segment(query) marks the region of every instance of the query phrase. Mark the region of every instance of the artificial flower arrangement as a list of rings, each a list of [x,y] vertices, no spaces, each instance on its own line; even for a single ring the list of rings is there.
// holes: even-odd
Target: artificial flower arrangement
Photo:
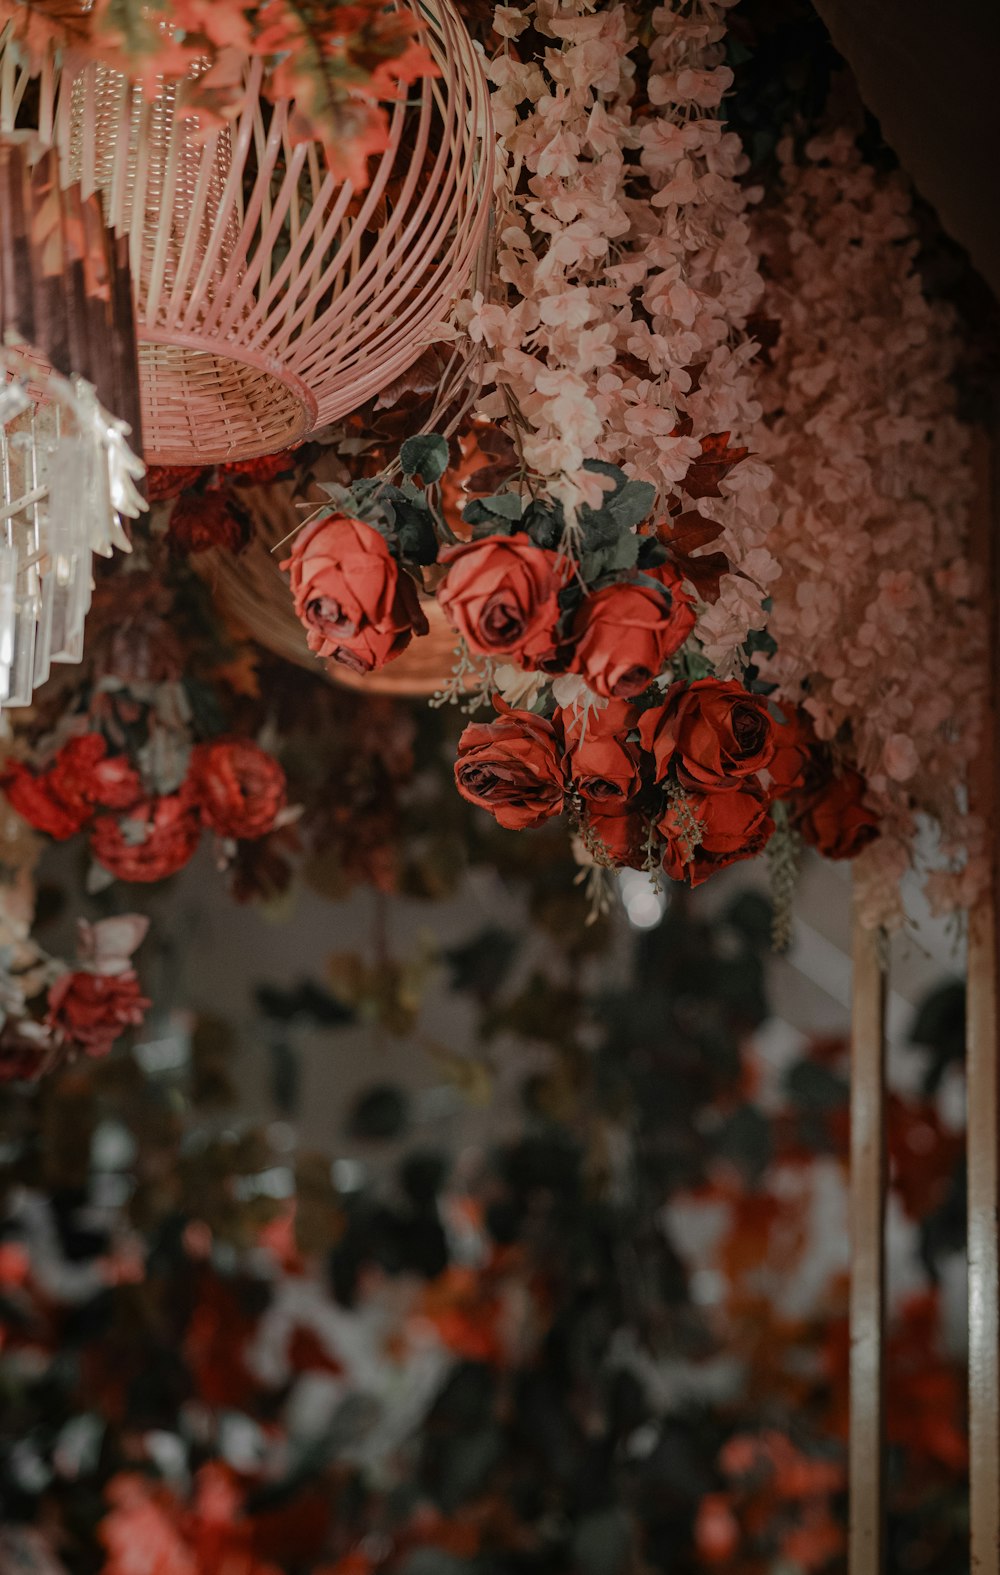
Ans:
[[[656,488],[602,461],[586,461],[577,486],[587,500],[571,514],[547,492],[507,490],[466,504],[458,537],[436,503],[450,454],[444,438],[423,434],[401,446],[402,486],[381,477],[326,490],[329,499],[298,532],[285,563],[297,612],[316,656],[363,674],[382,668],[429,630],[423,603],[432,596],[456,632],[458,655],[451,684],[438,698],[464,698],[468,710],[492,700],[497,719],[471,722],[459,739],[455,776],[458,791],[508,829],[527,830],[565,812],[579,861],[597,871],[629,866],[697,885],[721,868],[759,853],[774,835],[776,818],[835,856],[849,857],[878,832],[856,773],[834,775],[832,755],[819,744],[804,715],[774,709],[756,678],[751,642],[739,678],[716,676],[695,635],[699,583],[707,596],[729,563],[691,558],[686,549],[710,541],[719,528],[701,516],[653,519]],[[713,438],[732,466],[743,456],[727,451],[728,433]],[[703,480],[696,460],[688,473],[696,496]]]

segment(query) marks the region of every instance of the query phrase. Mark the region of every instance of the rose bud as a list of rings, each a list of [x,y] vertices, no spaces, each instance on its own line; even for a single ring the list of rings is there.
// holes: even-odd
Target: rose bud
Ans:
[[[553,655],[556,645],[556,629],[560,615],[558,596],[566,577],[566,568],[558,572],[556,554],[533,545],[526,536],[494,536],[446,550],[440,557],[449,570],[437,593],[438,602],[452,626],[464,639],[471,652],[489,657],[509,659],[525,670],[535,670]]]
[[[741,786],[746,778],[769,766],[775,751],[774,726],[764,698],[746,691],[739,682],[704,678],[689,684],[677,683],[668,690],[664,705],[644,712],[638,726],[644,748],[655,757],[656,781],[663,781],[673,767],[681,786],[703,791],[731,790]]]
[[[620,581],[587,597],[578,611],[573,624],[574,647],[571,670],[582,675],[592,691],[603,696],[627,699],[644,691],[689,636],[695,624],[694,604],[669,566],[649,571],[642,579]]]
[[[489,810],[501,826],[512,830],[534,827],[562,811],[564,796],[564,776],[558,738],[552,724],[536,715],[503,707],[496,723],[468,725],[459,741],[455,775],[458,790],[468,801]]]
[[[338,514],[318,520],[301,532],[282,568],[289,570],[296,614],[307,630],[309,648],[321,657],[335,660],[362,674],[385,665],[404,651],[415,634],[427,634],[428,627],[413,579],[393,560],[384,538],[370,524]]]
[[[577,793],[594,815],[606,816],[624,812],[641,789],[641,752],[639,746],[628,741],[627,734],[635,725],[639,713],[625,702],[612,700],[603,711],[590,710],[585,717],[566,711],[557,712],[556,722],[563,728],[566,750],[565,759],[566,773]]]

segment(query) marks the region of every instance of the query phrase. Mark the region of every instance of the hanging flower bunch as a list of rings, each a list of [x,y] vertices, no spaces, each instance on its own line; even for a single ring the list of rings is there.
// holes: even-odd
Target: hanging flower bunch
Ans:
[[[264,66],[264,89],[270,98],[294,100],[293,136],[321,140],[335,176],[360,188],[367,184],[367,159],[388,146],[388,117],[385,105],[405,93],[406,84],[437,73],[429,51],[419,40],[423,23],[406,5],[387,7],[375,0],[313,4],[308,0],[266,0],[251,5],[235,0],[98,0],[93,6],[76,8],[35,0],[0,0],[0,24],[9,23],[20,47],[35,60],[53,46],[85,54],[150,85],[161,79],[184,80],[183,108],[209,129],[237,116],[242,108],[247,61],[259,59]]]
[[[382,668],[428,630],[423,604],[432,593],[460,642],[455,687],[479,686],[479,698],[492,697],[498,720],[471,723],[459,741],[455,780],[462,797],[489,810],[503,827],[525,830],[566,811],[579,838],[582,862],[607,867],[630,865],[698,883],[718,868],[761,851],[773,830],[770,802],[799,778],[781,782],[769,771],[778,745],[777,723],[765,700],[736,679],[718,679],[690,639],[697,617],[696,600],[672,554],[671,535],[649,522],[656,488],[604,462],[585,460],[582,475],[598,483],[598,506],[579,500],[571,526],[563,502],[554,496],[506,491],[467,504],[458,539],[434,501],[449,458],[445,440],[429,435],[408,440],[401,450],[402,487],[378,478],[348,488],[327,487],[331,501],[297,534],[286,562],[295,607],[316,655],[363,675]],[[801,772],[805,756],[792,750],[785,755]]]
[[[6,910],[0,919],[5,941],[5,962],[0,974],[0,1082],[31,1081],[77,1055],[101,1057],[109,1053],[116,1040],[130,1029],[141,1027],[151,1003],[144,995],[131,957],[146,935],[149,920],[133,913],[91,924],[79,921],[77,957],[73,964],[47,954],[29,934],[15,935]]]
[[[8,804],[35,830],[59,842],[86,832],[95,863],[92,884],[99,887],[114,879],[144,883],[166,879],[191,860],[206,829],[214,834],[223,862],[235,857],[240,842],[260,839],[290,818],[284,772],[279,762],[253,739],[227,731],[225,652],[199,649],[197,637],[182,643],[174,624],[180,605],[155,570],[139,565],[127,579],[102,581],[95,596],[89,657],[69,696],[61,689],[38,707],[30,725],[18,730],[18,757],[6,760],[0,782]]]
[[[599,507],[601,479],[584,461],[607,461],[655,487],[666,532],[684,555],[716,542],[711,561],[695,559],[696,639],[721,676],[738,672],[747,631],[763,627],[765,594],[778,569],[766,543],[773,512],[766,498],[768,471],[745,447],[760,413],[751,364],[757,352],[751,319],[761,294],[739,176],[745,164],[738,137],[724,131],[718,111],[733,74],[722,62],[725,4],[667,4],[652,11],[643,45],[628,7],[531,0],[525,6],[499,6],[494,27],[505,43],[489,66],[495,120],[508,166],[498,229],[499,299],[474,298],[458,314],[472,338],[486,346],[484,414],[508,422],[525,468],[572,517],[581,503]]]
[[[902,919],[898,882],[911,863],[922,817],[931,817],[941,832],[926,890],[937,909],[965,906],[973,899],[982,873],[976,854],[978,833],[965,811],[966,772],[976,753],[985,659],[966,551],[971,481],[968,432],[955,415],[953,385],[959,343],[949,308],[925,298],[915,266],[917,243],[908,190],[902,176],[879,174],[864,161],[851,131],[843,129],[812,139],[798,159],[790,139],[781,148],[783,190],[759,221],[760,240],[770,278],[765,310],[781,327],[760,383],[767,416],[757,441],[773,470],[779,514],[770,542],[783,571],[771,589],[769,628],[775,649],[758,660],[761,672],[847,769],[840,777],[841,809],[865,807],[882,829],[857,865],[870,922],[896,924]],[[933,680],[928,682],[928,651],[933,652]]]

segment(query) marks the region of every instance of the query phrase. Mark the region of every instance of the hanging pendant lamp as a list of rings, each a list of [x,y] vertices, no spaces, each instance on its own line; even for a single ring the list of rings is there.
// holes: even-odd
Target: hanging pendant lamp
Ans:
[[[426,0],[424,38],[439,74],[419,81],[390,109],[388,147],[373,163],[370,184],[361,193],[334,177],[319,141],[300,141],[292,135],[293,103],[263,98],[261,61],[246,62],[243,106],[232,124],[205,136],[179,105],[181,86],[161,82],[152,93],[106,66],[47,58],[30,101],[41,136],[59,147],[64,180],[79,180],[84,196],[99,190],[110,226],[127,236],[135,299],[146,455],[150,463],[181,466],[247,459],[293,445],[381,391],[415,361],[468,283],[487,226],[493,178],[493,141],[487,88],[479,58],[450,0]],[[0,39],[0,128],[18,123],[26,112],[25,82],[31,70],[10,36]]]
[[[106,228],[99,199],[82,200],[79,187],[61,185],[58,156],[24,134],[0,138],[0,692],[0,706],[26,706],[54,662],[77,662],[83,655],[84,620],[92,597],[92,556],[130,548],[122,521],[146,508],[137,486],[145,468],[125,439],[139,424],[139,393],[130,281],[125,247]]]

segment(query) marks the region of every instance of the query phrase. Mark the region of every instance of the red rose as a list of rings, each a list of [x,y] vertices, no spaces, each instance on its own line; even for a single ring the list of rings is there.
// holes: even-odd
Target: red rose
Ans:
[[[448,550],[440,557],[449,570],[436,595],[442,610],[472,652],[492,657],[507,657],[529,671],[552,656],[556,641],[555,633],[560,614],[558,596],[565,577],[557,573],[557,555],[532,544],[525,536],[494,536]]]
[[[277,816],[286,803],[286,776],[279,762],[250,740],[236,739],[201,745],[194,751],[190,780],[204,822],[220,836],[254,841],[271,831]]]
[[[563,769],[557,736],[550,722],[527,712],[503,708],[497,721],[491,724],[469,724],[459,740],[455,777],[459,792],[469,801],[490,811],[502,827],[526,830],[561,812],[564,794]]]
[[[184,553],[195,554],[214,548],[238,553],[249,541],[252,529],[250,515],[227,493],[218,489],[203,492],[186,492],[177,501],[170,515],[168,533],[170,543]]]
[[[879,835],[879,818],[864,802],[866,784],[862,774],[849,768],[801,800],[795,819],[795,824],[806,842],[829,859],[851,859]]]
[[[77,971],[64,974],[49,988],[46,1024],[91,1056],[107,1055],[115,1041],[127,1028],[140,1026],[151,1003],[142,995],[137,973],[130,968],[120,974],[108,974]]]
[[[219,475],[247,485],[264,485],[295,474],[296,454],[291,450],[282,451],[241,461],[227,462],[218,466]]]
[[[566,773],[579,795],[595,814],[606,816],[623,812],[641,789],[641,753],[638,745],[628,741],[627,735],[637,722],[638,712],[624,701],[611,701],[603,711],[588,711],[585,725],[582,717],[566,711],[556,714],[563,728],[566,746]]]
[[[598,845],[597,850],[608,855],[616,867],[644,868],[647,856],[648,824],[642,815],[625,811],[603,814],[588,811],[586,827],[591,837]]]
[[[811,750],[816,740],[807,716],[787,706],[783,720],[772,719],[775,749],[767,768],[771,798],[782,800],[789,798],[802,786],[811,755]]]
[[[677,575],[668,566],[662,566],[637,579],[618,582],[587,597],[575,617],[573,629],[575,644],[571,670],[581,674],[595,694],[626,699],[642,692],[661,671],[667,659],[677,651],[690,634],[696,621],[693,603]]]
[[[703,678],[688,685],[677,683],[668,690],[664,705],[644,712],[638,724],[643,745],[656,759],[656,781],[662,781],[673,767],[682,786],[702,791],[732,790],[742,785],[744,779],[767,767],[775,754],[774,726],[764,699],[745,690],[738,682]]]
[[[301,532],[282,568],[289,570],[296,614],[307,630],[309,648],[321,657],[335,659],[358,673],[366,673],[384,665],[406,649],[414,634],[429,632],[413,580],[394,560],[383,537],[370,524],[339,515],[318,520]]]
[[[663,867],[672,879],[697,886],[718,870],[759,853],[772,835],[774,827],[765,802],[754,792],[738,788],[727,792],[685,792],[686,804],[669,802],[656,827],[664,838]],[[698,823],[701,838],[692,846],[688,817]]]
[[[141,802],[120,819],[110,815],[98,817],[91,834],[91,849],[96,860],[116,878],[133,882],[153,882],[167,878],[185,866],[194,854],[200,840],[201,826],[197,810],[185,785],[181,792]]]

